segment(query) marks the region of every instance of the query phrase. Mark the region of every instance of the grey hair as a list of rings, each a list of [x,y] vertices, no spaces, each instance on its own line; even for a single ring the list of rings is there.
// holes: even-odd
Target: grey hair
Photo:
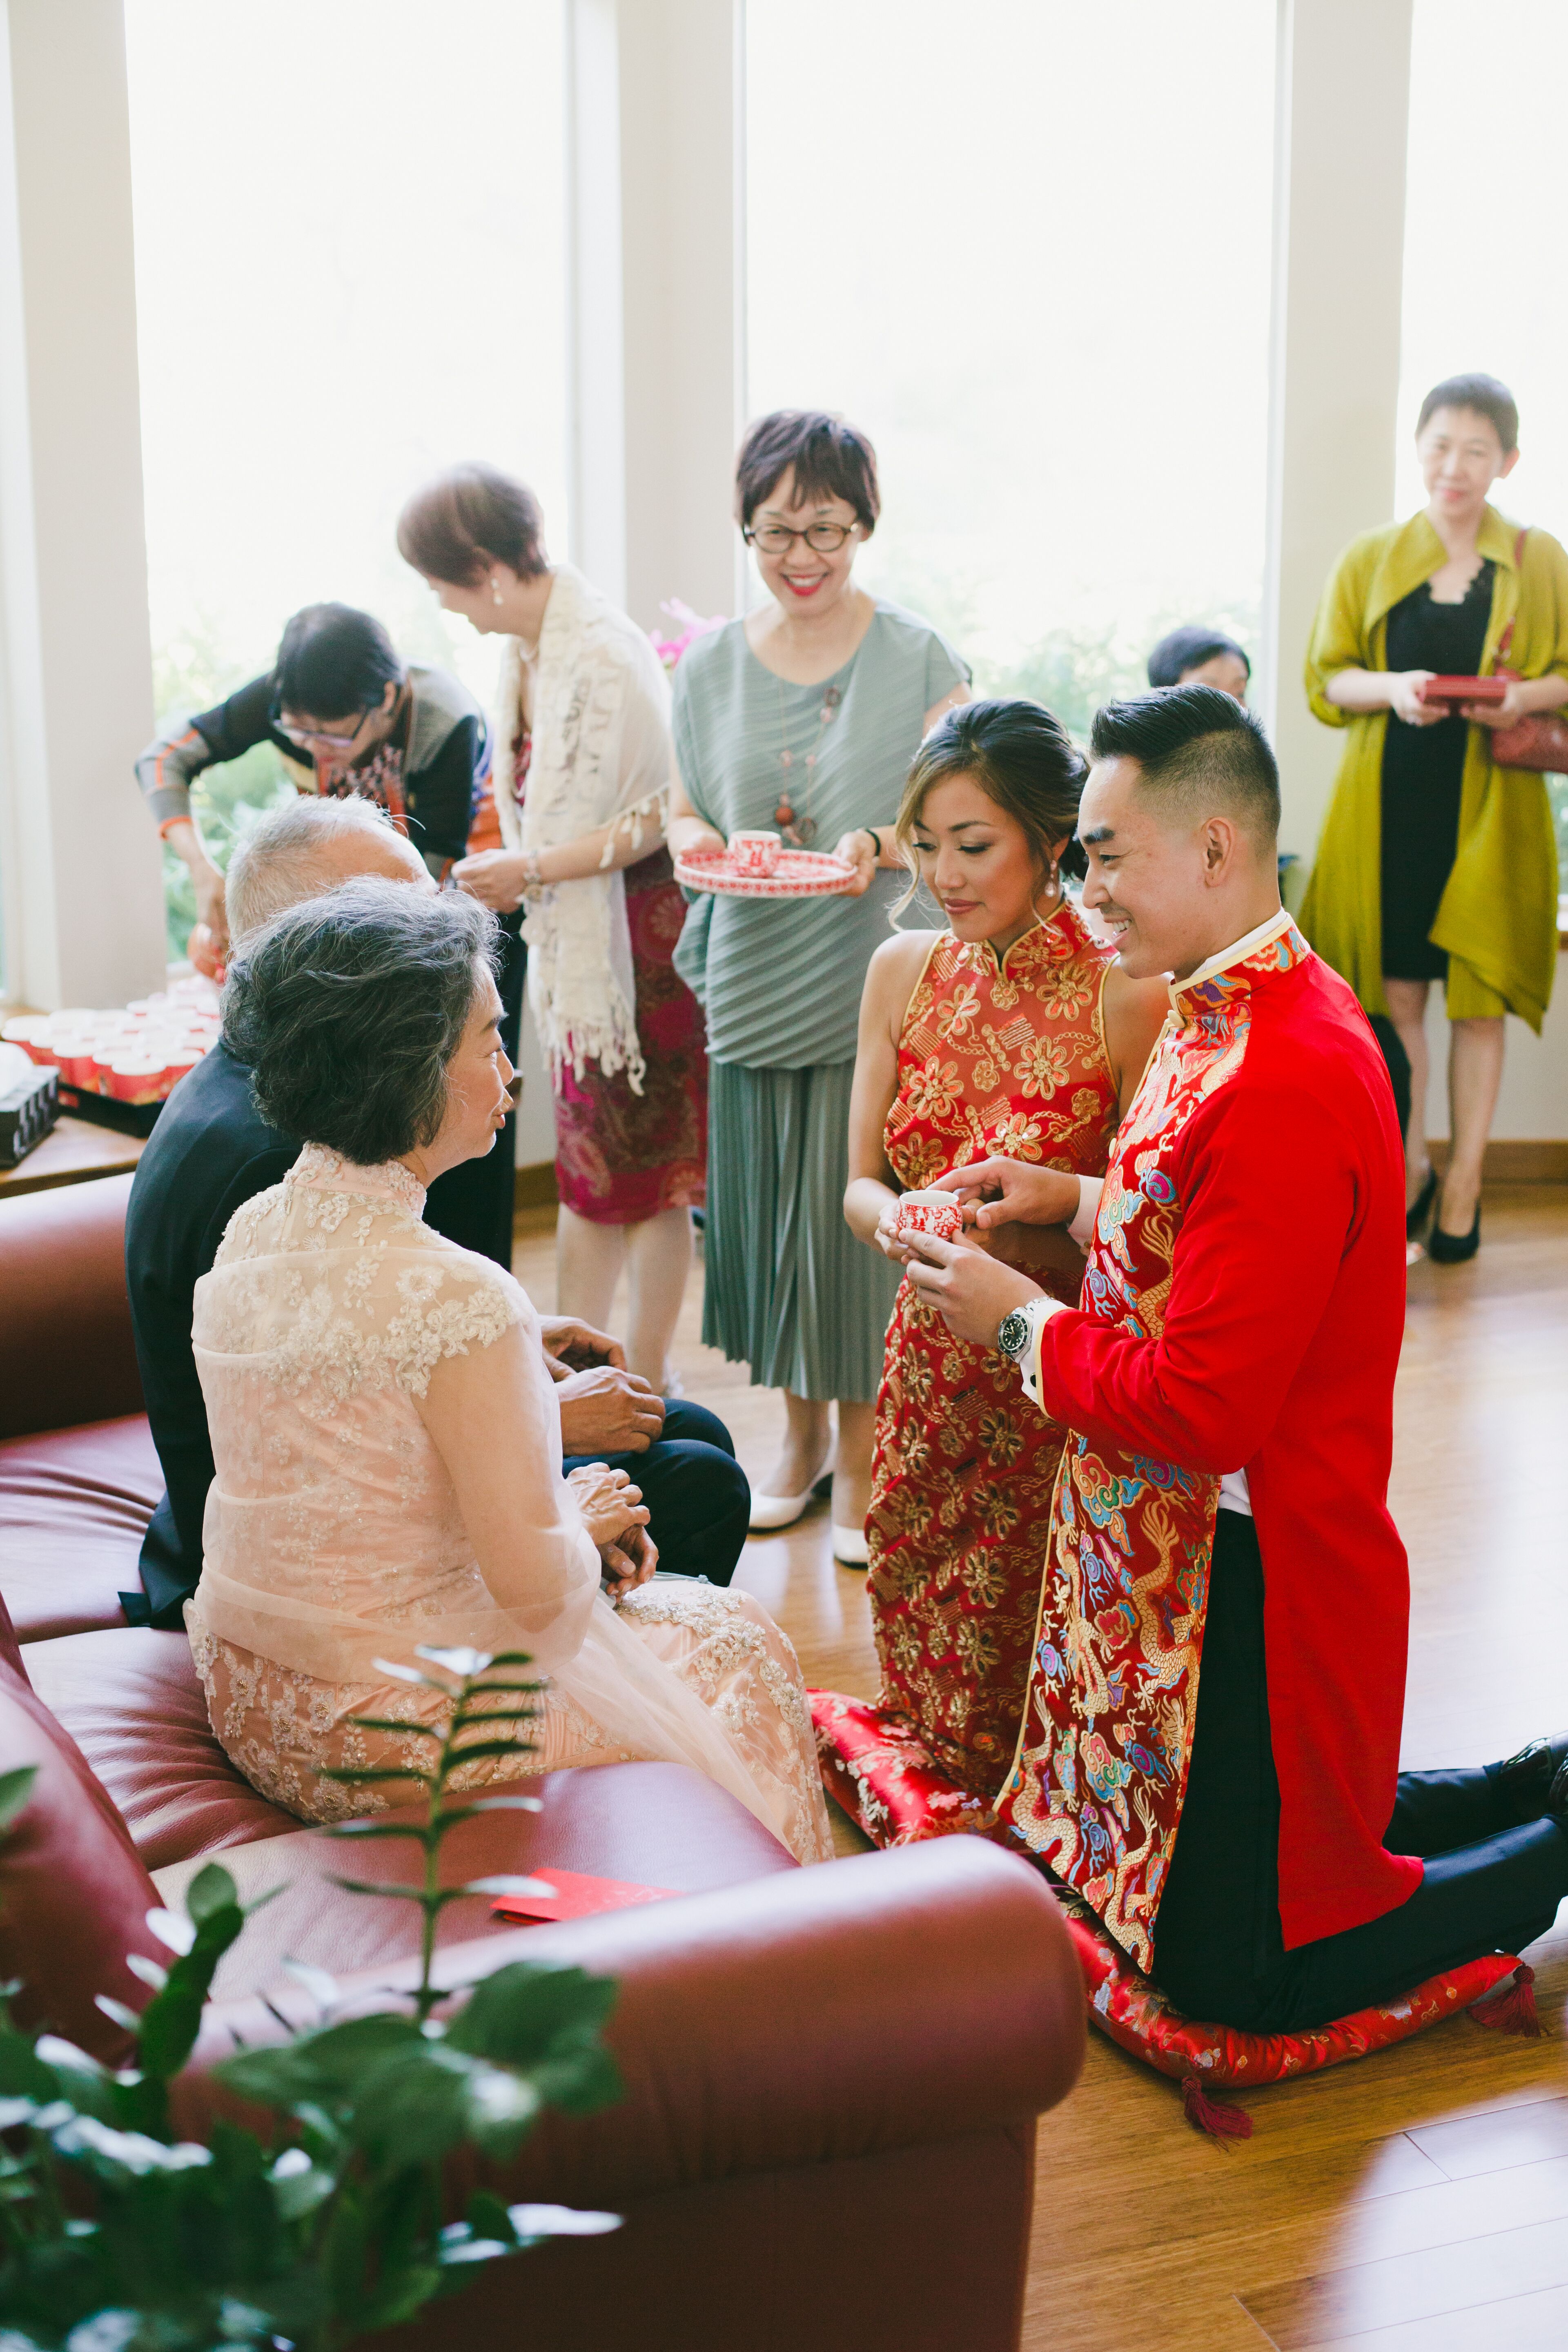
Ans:
[[[239,940],[292,907],[332,887],[342,878],[328,860],[331,845],[351,834],[401,837],[383,810],[362,797],[311,797],[294,793],[289,801],[268,812],[235,848],[226,881],[226,905],[231,939]]]
[[[447,1072],[473,1010],[482,964],[494,962],[500,929],[494,916],[464,893],[422,894],[385,879],[356,878],[287,910],[240,944],[231,963],[224,998],[224,1039],[251,1070],[252,1091],[262,1118],[287,1136],[325,1146],[356,1164],[374,1166],[430,1143],[440,1129],[448,1098]]]

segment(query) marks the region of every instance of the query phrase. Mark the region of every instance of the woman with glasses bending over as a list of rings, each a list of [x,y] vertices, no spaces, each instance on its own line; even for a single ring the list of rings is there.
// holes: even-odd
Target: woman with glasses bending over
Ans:
[[[881,507],[875,453],[865,435],[827,413],[777,411],[750,427],[737,459],[736,513],[769,601],[690,646],[675,677],[676,781],[668,832],[675,855],[720,848],[736,830],[774,830],[792,846],[838,851],[856,869],[851,894],[799,900],[702,896],[689,911],[676,965],[706,1006],[710,1076],[704,1340],[751,1367],[752,1383],[784,1390],[787,1427],[779,1458],[753,1496],[752,1528],[782,1528],[804,1512],[835,1444],[829,1409],[838,1407],[832,1507],[834,1553],[847,1565],[864,1565],[876,1392],[900,1268],[857,1244],[842,1219],[860,991],[903,872],[893,827],[905,772],[923,736],[947,709],[969,699],[969,667],[931,625],[854,582],[854,562]]]
[[[136,761],[135,773],[159,830],[191,871],[198,913],[221,953],[228,945],[223,874],[208,856],[191,808],[191,785],[206,769],[237,760],[263,741],[272,744],[300,793],[366,797],[384,808],[412,840],[438,882],[467,847],[470,825],[489,765],[489,733],[480,706],[458,679],[444,671],[402,662],[383,625],[370,614],[340,604],[321,604],[298,611],[286,625],[273,667],[207,711],[166,724]]]
[[[413,843],[438,883],[463,855],[490,767],[489,734],[481,708],[462,684],[446,671],[402,662],[381,622],[359,609],[332,602],[305,607],[286,623],[273,667],[204,713],[167,723],[135,761],[136,776],[162,835],[192,873],[198,915],[221,961],[229,948],[223,874],[206,851],[192,805],[191,788],[205,771],[239,759],[260,743],[271,744],[300,794],[365,798],[384,809]],[[514,1218],[512,1120],[493,1154],[453,1170],[432,1192],[428,1220],[447,1237],[510,1268]],[[522,966],[514,941],[503,937],[499,974],[508,1051],[515,1054]]]

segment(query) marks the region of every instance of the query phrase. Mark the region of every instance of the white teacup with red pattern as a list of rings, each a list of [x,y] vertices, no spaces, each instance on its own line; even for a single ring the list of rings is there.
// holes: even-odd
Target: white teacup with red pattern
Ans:
[[[918,1233],[933,1235],[953,1243],[961,1238],[963,1227],[962,1203],[956,1194],[949,1191],[928,1189],[907,1192],[900,1196],[897,1205],[897,1232],[900,1238]]]
[[[763,878],[772,877],[776,869],[783,847],[779,834],[766,831],[739,831],[729,836],[729,853],[735,868],[740,874]]]

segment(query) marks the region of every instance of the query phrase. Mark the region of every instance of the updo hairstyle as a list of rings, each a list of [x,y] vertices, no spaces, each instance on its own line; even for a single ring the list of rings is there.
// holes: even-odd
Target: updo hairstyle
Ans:
[[[502,562],[521,579],[539,579],[549,570],[541,508],[533,492],[521,481],[487,464],[475,461],[452,466],[410,498],[400,514],[395,536],[403,558],[426,579],[459,587],[478,587],[493,562]]]
[[[1037,890],[1045,887],[1056,844],[1068,837],[1058,862],[1063,874],[1083,876],[1088,861],[1073,836],[1088,767],[1060,721],[1041,704],[1024,698],[975,700],[949,710],[923,740],[908,772],[894,830],[912,878],[910,887],[892,912],[896,918],[910,902],[920,884],[920,864],[912,840],[928,794],[938,784],[959,775],[971,776],[988,798],[1022,827],[1033,863]]]
[[[230,967],[223,1001],[225,1042],[249,1066],[255,1102],[264,1120],[286,1136],[324,1146],[357,1165],[374,1166],[431,1143],[440,1129],[447,1100],[447,1069],[474,1008],[481,961],[494,963],[499,928],[494,915],[462,892],[428,895],[408,885],[363,877],[290,908],[241,943]]]

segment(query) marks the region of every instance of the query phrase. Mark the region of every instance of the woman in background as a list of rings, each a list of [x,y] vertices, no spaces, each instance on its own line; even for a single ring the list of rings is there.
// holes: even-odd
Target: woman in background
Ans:
[[[1437,1263],[1466,1261],[1478,1250],[1484,1152],[1501,1079],[1506,1013],[1541,1031],[1557,957],[1557,864],[1552,815],[1541,773],[1500,765],[1492,746],[1497,731],[1568,704],[1568,553],[1544,530],[1521,530],[1489,504],[1488,493],[1518,462],[1517,408],[1506,387],[1488,375],[1447,379],[1426,396],[1415,438],[1428,503],[1411,520],[1371,531],[1347,549],[1324,591],[1308,653],[1305,683],[1314,715],[1349,734],[1300,918],[1312,944],[1352,984],[1367,1013],[1390,1014],[1411,1066],[1406,1139],[1408,1233],[1416,1236],[1432,1210],[1438,1184],[1426,1155],[1426,998],[1433,981],[1444,982],[1451,1033],[1449,1083],[1452,1153],[1426,1246]],[[1423,698],[1432,676],[1488,673],[1510,625],[1508,667],[1519,674],[1500,702],[1469,705],[1453,716]]]
[[[769,597],[758,609],[695,641],[677,670],[674,716],[679,779],[671,798],[670,842],[677,854],[721,847],[735,830],[772,829],[797,846],[837,850],[855,865],[855,895],[795,900],[704,896],[690,910],[676,962],[705,1004],[711,1066],[704,1340],[750,1365],[752,1383],[784,1390],[787,1427],[779,1458],[752,1501],[752,1527],[779,1528],[801,1517],[827,1461],[838,1407],[832,1496],[833,1550],[847,1564],[864,1564],[875,1399],[898,1270],[852,1244],[842,1214],[858,1003],[902,866],[890,823],[909,761],[930,726],[969,695],[968,667],[929,623],[855,583],[854,561],[880,513],[875,451],[863,433],[826,413],[782,411],[748,430],[736,465],[736,516]]]
[[[505,846],[464,859],[455,876],[461,887],[507,918],[521,908],[532,1014],[552,1076],[557,1149],[559,1309],[604,1328],[623,1265],[628,1274],[627,1364],[661,1391],[673,1384],[668,1360],[690,1264],[690,1209],[704,1202],[707,1069],[700,1007],[672,964],[686,908],[663,844],[671,768],[668,680],[647,637],[571,566],[549,561],[538,503],[525,485],[485,465],[453,467],[409,500],[398,525],[399,549],[441,598],[481,634],[503,635],[495,801]]]
[[[846,1217],[852,1231],[897,1266],[910,1258],[895,1230],[899,1192],[928,1187],[946,1171],[996,1155],[1098,1177],[1170,1005],[1164,983],[1127,981],[1062,888],[1063,869],[1082,870],[1072,842],[1086,766],[1055,717],[1029,700],[977,701],[945,717],[918,751],[906,784],[895,830],[914,873],[942,906],[948,929],[901,932],[877,950],[866,981],[852,1105]],[[1041,1579],[1040,1539],[1067,1433],[1020,1401],[1015,1367],[997,1353],[959,1340],[910,1283],[901,1286],[887,1338],[868,1528],[871,1612],[882,1672],[879,1710],[895,1732],[911,1730],[941,1775],[985,1806],[999,1791],[1015,1748],[1025,1698]],[[1070,1304],[1081,1289],[1083,1253],[1063,1230],[1006,1225],[970,1237]],[[886,1819],[886,1843],[916,1826],[893,1811]]]
[[[1250,663],[1245,650],[1225,633],[1199,625],[1190,625],[1173,629],[1157,643],[1148,657],[1147,672],[1150,688],[1162,688],[1194,683],[1210,685],[1245,704],[1250,678]]]
[[[464,853],[473,815],[489,767],[489,741],[483,713],[466,688],[447,672],[402,662],[383,625],[370,614],[340,604],[321,604],[297,612],[285,626],[273,667],[205,712],[164,727],[136,760],[135,773],[160,833],[191,871],[198,914],[220,955],[228,944],[223,874],[207,854],[191,808],[191,784],[208,768],[237,760],[262,741],[271,743],[300,792],[364,796],[384,808],[414,842],[437,882]]]

